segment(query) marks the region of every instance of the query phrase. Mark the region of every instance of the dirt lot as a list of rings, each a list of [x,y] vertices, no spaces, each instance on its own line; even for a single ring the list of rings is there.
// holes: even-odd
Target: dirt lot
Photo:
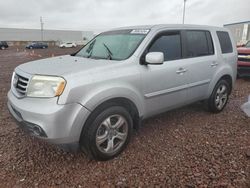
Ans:
[[[52,145],[45,143],[26,135],[18,128],[8,113],[6,104],[7,100],[6,96],[9,89],[12,71],[19,64],[32,60],[55,55],[68,54],[77,49],[50,49],[30,51],[19,50],[12,48],[0,52],[0,168],[0,187],[34,187],[38,186],[91,187],[146,187],[150,185],[166,187],[250,187],[250,156],[246,155],[250,148],[250,118],[246,117],[240,109],[240,105],[244,103],[250,93],[250,80],[238,80],[229,103],[223,112],[219,114],[211,114],[205,111],[200,103],[196,104],[157,116],[145,121],[142,128],[134,135],[131,142],[125,151],[119,157],[107,162],[90,161],[82,154],[69,154]]]

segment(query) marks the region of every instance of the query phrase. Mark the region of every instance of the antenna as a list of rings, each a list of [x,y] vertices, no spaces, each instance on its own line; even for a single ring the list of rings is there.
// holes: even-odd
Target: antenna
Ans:
[[[40,19],[41,29],[41,40],[42,42],[44,37],[43,36],[44,28],[43,30],[44,23],[41,15]]]
[[[186,2],[188,0],[184,0],[183,14],[183,18],[182,23],[183,25],[185,22],[185,16]]]

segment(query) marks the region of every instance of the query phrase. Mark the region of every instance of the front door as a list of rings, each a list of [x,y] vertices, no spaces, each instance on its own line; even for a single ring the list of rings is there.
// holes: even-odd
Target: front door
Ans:
[[[146,117],[180,106],[186,103],[188,83],[188,71],[185,62],[182,58],[182,52],[181,31],[172,31],[170,32],[162,33],[156,37],[146,50],[144,54],[151,52],[164,52],[164,63],[160,65],[142,65],[142,76],[143,88],[144,92]]]

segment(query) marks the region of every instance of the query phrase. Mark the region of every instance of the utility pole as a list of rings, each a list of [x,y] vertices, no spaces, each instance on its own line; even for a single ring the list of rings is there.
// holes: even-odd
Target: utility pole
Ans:
[[[184,0],[183,14],[183,17],[182,24],[186,23],[185,22],[185,15],[186,1],[188,0]]]
[[[42,42],[44,37],[43,34],[43,29],[44,23],[42,19],[42,15],[40,18],[41,30],[41,40]]]

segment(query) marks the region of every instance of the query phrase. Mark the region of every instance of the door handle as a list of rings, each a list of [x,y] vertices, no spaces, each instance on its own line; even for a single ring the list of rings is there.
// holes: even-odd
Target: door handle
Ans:
[[[178,74],[182,74],[186,72],[187,72],[187,70],[183,68],[179,68],[176,72]]]
[[[219,64],[217,62],[212,62],[211,67],[215,67]]]

